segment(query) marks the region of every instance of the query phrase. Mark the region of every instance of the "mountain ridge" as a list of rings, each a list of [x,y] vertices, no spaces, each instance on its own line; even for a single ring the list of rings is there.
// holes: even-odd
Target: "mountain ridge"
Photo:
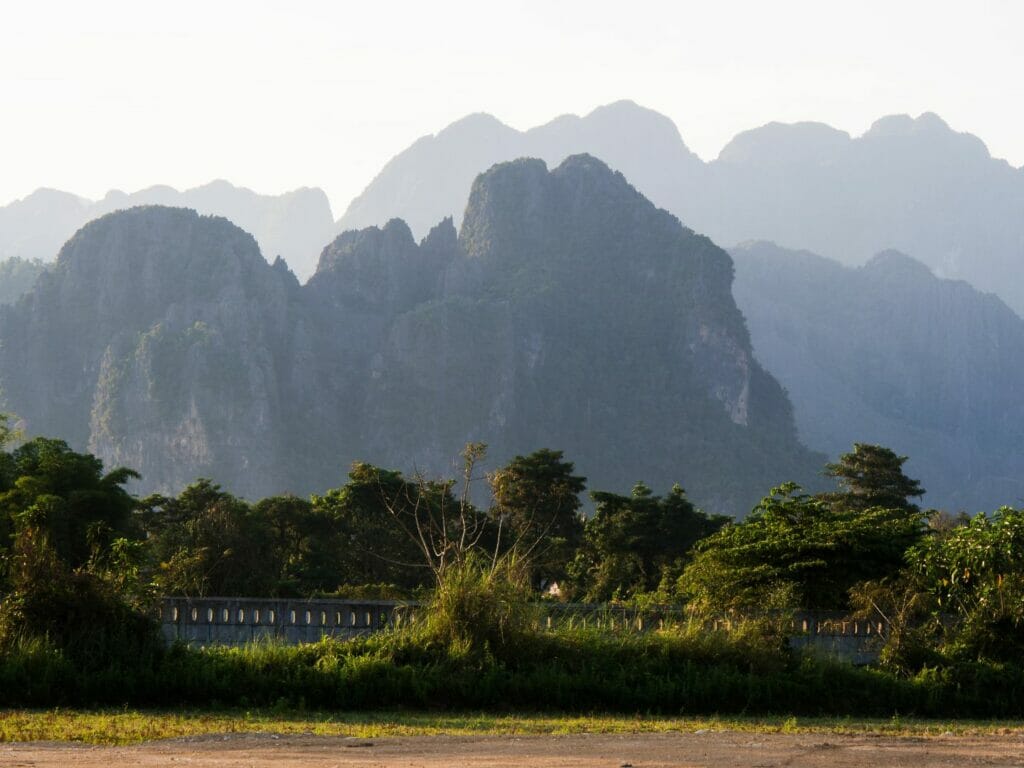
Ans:
[[[1024,260],[1024,171],[991,156],[981,139],[953,129],[934,113],[883,116],[857,138],[821,123],[772,123],[739,133],[708,163],[690,151],[669,118],[625,100],[598,108],[583,117],[563,116],[526,131],[516,131],[492,117],[474,119],[475,128],[454,141],[443,131],[422,138],[394,157],[340,217],[336,229],[357,228],[400,217],[419,235],[440,218],[451,215],[459,225],[473,177],[493,164],[524,156],[541,157],[551,166],[577,151],[593,154],[624,174],[644,195],[717,243],[730,244],[763,238],[792,249],[806,249],[855,266],[888,247],[918,255],[940,276],[965,280],[985,291],[996,292],[1019,313],[1024,312],[1024,280],[1015,279]]]
[[[0,260],[11,257],[52,261],[65,242],[83,225],[108,213],[141,205],[156,204],[196,209],[198,213],[224,216],[256,237],[269,260],[281,254],[297,274],[306,277],[314,270],[316,256],[329,236],[333,225],[333,216],[326,196],[320,188],[303,187],[277,195],[262,195],[244,187],[237,187],[219,178],[206,184],[180,191],[167,185],[155,185],[130,193],[114,189],[95,202],[66,192],[41,188],[27,196],[0,208]]]
[[[225,219],[162,207],[132,208],[93,221],[64,246],[57,263],[16,306],[0,308],[0,379],[12,410],[24,418],[29,432],[61,436],[111,462],[141,469],[147,490],[175,490],[201,473],[246,496],[323,490],[339,483],[353,460],[444,475],[466,441],[487,441],[496,462],[549,445],[566,451],[595,487],[626,492],[641,478],[657,489],[683,481],[697,501],[717,511],[744,514],[768,487],[784,479],[811,480],[824,458],[801,447],[783,388],[754,360],[744,321],[731,296],[732,262],[728,254],[646,200],[625,178],[594,158],[576,155],[550,171],[541,160],[519,160],[494,167],[479,177],[461,229],[445,218],[418,242],[403,221],[340,235],[323,250],[317,272],[304,286],[281,264],[267,264],[253,238]]]

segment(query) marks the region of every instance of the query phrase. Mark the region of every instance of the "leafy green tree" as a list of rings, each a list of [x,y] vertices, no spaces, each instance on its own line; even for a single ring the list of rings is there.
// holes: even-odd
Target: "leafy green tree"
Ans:
[[[709,515],[695,508],[677,484],[665,498],[656,496],[642,483],[635,486],[630,497],[606,492],[591,492],[596,505],[595,514],[585,523],[584,544],[569,570],[578,594],[591,601],[628,598],[671,584],[678,576],[694,544],[723,526],[728,518]]]
[[[862,510],[801,493],[798,485],[791,483],[775,488],[743,522],[728,525],[696,546],[694,557],[679,579],[679,590],[695,609],[713,613],[733,611],[748,614],[760,614],[767,609],[796,608],[843,609],[849,605],[849,590],[862,581],[892,576],[900,570],[906,550],[921,538],[924,526],[921,514],[908,514],[906,510],[875,507]]]
[[[1018,661],[1024,653],[1024,511],[1004,507],[990,517],[980,513],[967,524],[928,536],[908,553],[907,588],[929,595],[931,601],[936,641],[955,657],[977,660]]]
[[[338,553],[341,549],[342,535],[338,521],[323,507],[314,505],[311,501],[294,496],[276,496],[263,499],[253,506],[252,512],[258,530],[265,531],[269,537],[268,546],[273,571],[276,575],[276,584],[269,594],[276,596],[308,596],[334,590],[342,582],[344,569],[339,561]]]
[[[7,518],[9,531],[30,525],[40,529],[60,560],[73,569],[84,566],[95,552],[108,549],[116,538],[138,535],[131,516],[137,503],[124,486],[139,475],[130,469],[120,468],[104,474],[102,462],[92,455],[74,452],[62,440],[35,438],[16,449],[3,461],[5,478],[0,478],[0,517]]]
[[[102,463],[91,455],[72,452],[63,441],[36,438],[10,453],[0,453],[0,612],[0,646],[27,637],[41,639],[69,655],[81,668],[156,653],[160,647],[155,624],[146,616],[149,595],[140,576],[141,548],[132,518],[135,502],[123,485],[136,474],[124,468],[104,474]]]
[[[514,550],[528,562],[530,583],[535,586],[565,579],[567,567],[582,542],[583,524],[581,494],[585,489],[586,478],[574,475],[574,464],[563,460],[562,451],[542,449],[525,456],[517,456],[505,467],[492,474],[490,480],[494,501],[490,516],[496,521],[503,547]]]
[[[440,506],[442,498],[446,496],[449,504],[455,505],[447,487],[437,485],[425,486],[406,479],[397,471],[387,470],[365,463],[358,462],[352,465],[347,485],[312,498],[312,505],[316,513],[332,521],[338,532],[338,543],[335,557],[340,569],[338,585],[394,585],[407,590],[431,583],[431,574],[414,536],[395,521],[397,517],[403,520],[412,519],[418,504]]]
[[[826,465],[826,475],[837,480],[842,490],[836,493],[822,495],[830,502],[861,510],[877,507],[895,510],[900,509],[916,514],[920,509],[910,499],[922,497],[925,492],[918,481],[908,478],[902,470],[907,457],[897,455],[890,449],[879,445],[855,443],[854,450],[841,456],[838,462]]]
[[[142,500],[142,518],[151,542],[151,551],[157,565],[154,580],[163,593],[199,596],[261,596],[274,593],[279,575],[273,555],[271,530],[265,519],[255,514],[249,504],[224,491],[210,480],[202,479],[186,488],[177,498],[155,495]]]

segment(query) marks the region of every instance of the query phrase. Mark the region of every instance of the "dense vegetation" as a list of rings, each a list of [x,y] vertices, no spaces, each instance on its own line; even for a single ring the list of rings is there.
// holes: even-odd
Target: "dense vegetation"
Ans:
[[[31,288],[40,274],[44,271],[45,267],[41,261],[16,258],[10,258],[0,261],[0,305],[13,303]]]
[[[596,512],[585,520],[578,501],[585,482],[559,452],[542,449],[488,476],[494,502],[485,510],[471,501],[484,446],[467,445],[462,478],[434,480],[357,463],[344,487],[309,499],[276,497],[249,504],[202,479],[176,497],[133,498],[125,489],[131,470],[105,471],[99,461],[56,440],[37,438],[0,453],[0,705],[106,704],[251,706],[517,708],[577,711],[723,712],[874,715],[1019,716],[1024,712],[1024,513],[1009,509],[970,520],[919,510],[912,500],[924,491],[901,471],[905,459],[879,446],[860,445],[828,469],[839,490],[810,497],[791,484],[776,489],[741,523],[696,510],[678,486],[661,498],[640,484],[629,497],[595,491]],[[165,647],[150,616],[157,594],[311,595],[335,592],[416,594],[428,602],[427,621],[367,638],[294,647],[261,645],[237,649]],[[877,669],[861,669],[790,650],[782,617],[799,607],[847,609],[886,619],[891,629]],[[573,598],[682,603],[685,617],[646,634],[625,628],[543,630],[536,606],[540,589],[554,582]],[[708,617],[731,617],[732,631],[710,631]]]

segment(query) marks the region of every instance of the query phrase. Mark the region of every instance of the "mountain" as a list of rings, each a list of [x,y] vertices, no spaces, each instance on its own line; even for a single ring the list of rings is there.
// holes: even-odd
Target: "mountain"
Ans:
[[[87,223],[61,250],[57,261],[16,306],[0,307],[0,375],[8,406],[23,419],[27,434],[58,436],[100,455],[108,465],[128,465],[144,473],[145,489],[176,489],[199,476],[213,477],[252,491],[267,491],[287,485],[286,433],[291,416],[287,390],[279,378],[292,368],[290,329],[301,306],[298,282],[280,261],[275,267],[266,263],[253,237],[222,218],[201,217],[191,210],[141,206]]]
[[[953,131],[938,117],[927,112],[916,119],[896,115],[878,120],[867,133],[856,139],[819,125],[772,125],[742,134],[726,147],[712,167],[715,194],[729,205],[703,204],[699,195],[690,194],[685,220],[723,242],[734,243],[752,239],[762,239],[819,253],[851,265],[864,263],[875,253],[891,248],[920,257],[939,276],[966,280],[983,291],[997,293],[1021,314],[1024,309],[1024,280],[1018,279],[1024,259],[1024,172],[990,156],[981,139]]]
[[[40,261],[34,260],[30,261],[16,258],[12,258],[5,260],[0,260],[0,305],[13,303],[32,287],[40,274],[44,271],[45,267]]]
[[[859,138],[819,123],[769,124],[736,136],[714,161],[705,163],[691,153],[668,118],[626,101],[599,108],[583,118],[566,116],[525,132],[514,131],[488,115],[476,115],[453,124],[435,136],[424,137],[390,161],[340,219],[341,228],[381,224],[396,215],[406,220],[418,235],[443,216],[453,215],[457,225],[465,208],[472,178],[491,164],[524,156],[540,157],[552,164],[575,152],[590,152],[625,174],[641,193],[714,241],[729,244],[760,238],[811,251],[857,266],[876,253],[889,248],[919,255],[940,276],[967,280],[984,291],[996,292],[1019,313],[1024,314],[1024,279],[1018,278],[1024,258],[1024,171],[992,158],[980,138],[954,131],[935,114],[884,116]]]
[[[596,109],[585,117],[566,115],[525,132],[516,131],[487,114],[470,115],[450,125],[436,135],[423,137],[390,161],[361,195],[355,198],[337,224],[338,231],[381,225],[392,217],[405,220],[417,236],[423,236],[437,221],[449,216],[459,226],[474,178],[494,164],[522,157],[540,158],[552,167],[573,154],[587,153],[598,157],[630,179],[654,204],[665,207],[680,179],[700,171],[703,162],[685,147],[674,124],[666,117],[625,100]]]
[[[279,255],[286,259],[290,267],[303,279],[312,274],[319,251],[332,235],[333,217],[325,194],[319,189],[304,188],[276,196],[265,196],[223,181],[215,181],[207,185],[183,191],[164,186],[155,186],[130,194],[112,190],[100,201],[89,201],[64,192],[40,189],[23,199],[0,208],[0,259],[11,257],[51,261],[65,241],[85,223],[114,211],[142,205],[158,205],[191,208],[202,214],[223,216],[255,236],[265,254],[271,259]]]
[[[403,469],[447,474],[466,441],[487,441],[493,464],[544,446],[562,448],[593,487],[626,492],[640,479],[662,491],[678,480],[710,510],[742,514],[771,486],[784,479],[811,480],[824,459],[799,445],[789,402],[780,386],[754,359],[744,320],[731,297],[732,263],[728,254],[643,198],[623,177],[590,156],[572,156],[551,172],[540,159],[498,164],[476,179],[460,232],[445,218],[418,243],[403,221],[343,233],[323,250],[316,274],[302,287],[281,262],[267,265],[252,238],[224,220],[156,206],[115,213],[85,226],[62,250],[57,264],[17,306],[0,309],[0,384],[30,432],[61,435],[113,462],[140,468],[147,488],[174,490],[196,475],[209,475],[243,495],[319,491],[342,483],[346,466],[356,458]]]
[[[852,441],[882,443],[909,457],[908,474],[920,478],[928,492],[924,503],[969,511],[992,510],[1004,504],[1019,505],[1024,493],[1024,402],[1019,385],[1024,378],[1024,322],[994,295],[981,293],[964,282],[937,278],[924,264],[895,251],[881,252],[862,267],[852,268],[807,252],[789,251],[761,241],[731,249],[736,267],[734,295],[748,322],[756,356],[785,386],[794,406],[800,437],[811,447],[834,456],[850,449]]]

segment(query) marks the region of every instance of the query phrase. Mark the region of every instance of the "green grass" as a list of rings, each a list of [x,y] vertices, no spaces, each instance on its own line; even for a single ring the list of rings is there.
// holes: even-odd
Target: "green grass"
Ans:
[[[1024,735],[1024,725],[1019,721],[945,721],[941,720],[762,717],[667,718],[642,716],[553,716],[538,714],[449,714],[397,712],[350,713],[315,713],[260,711],[156,711],[124,710],[0,710],[0,742],[50,741],[75,742],[99,745],[130,745],[153,740],[219,734],[269,733],[368,738],[445,735],[510,735],[620,734],[710,731],[741,731],[763,733],[818,733],[934,737],[942,735]]]

